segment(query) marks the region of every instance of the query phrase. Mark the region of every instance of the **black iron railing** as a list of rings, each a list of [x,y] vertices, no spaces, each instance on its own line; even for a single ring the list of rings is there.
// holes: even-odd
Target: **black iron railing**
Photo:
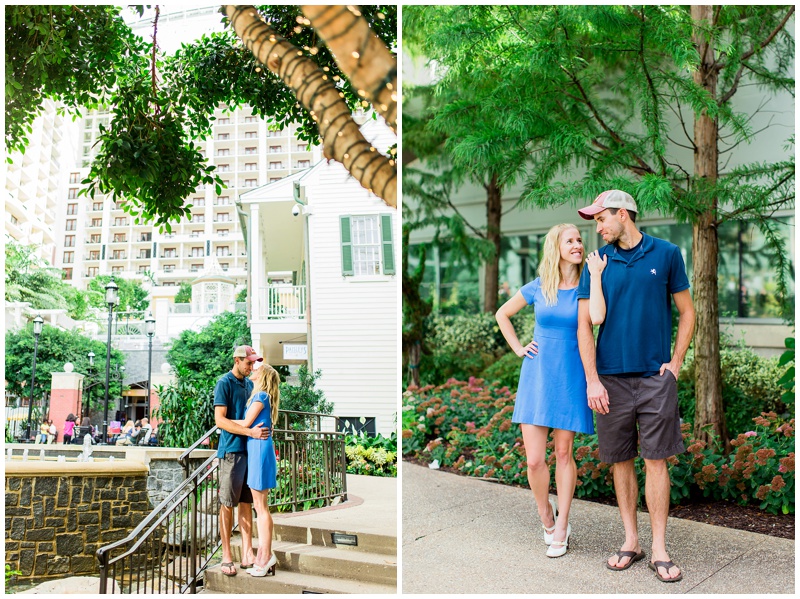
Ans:
[[[203,573],[220,548],[218,488],[219,484],[218,460],[215,455],[203,460],[191,457],[194,451],[203,448],[204,442],[218,432],[215,426],[177,459],[184,466],[185,480],[165,499],[125,538],[97,550],[100,567],[100,593],[196,593]],[[294,511],[330,504],[336,497],[347,500],[345,442],[343,433],[336,432],[337,419],[331,416],[287,411],[281,411],[273,436],[278,458],[278,488],[270,493],[270,505],[281,511]],[[284,426],[297,426],[301,423],[308,428],[293,430]]]

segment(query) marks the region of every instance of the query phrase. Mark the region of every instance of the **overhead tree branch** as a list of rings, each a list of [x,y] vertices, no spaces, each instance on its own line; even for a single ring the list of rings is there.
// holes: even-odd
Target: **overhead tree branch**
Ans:
[[[392,207],[397,205],[397,183],[395,161],[384,156],[364,138],[351,116],[351,112],[334,82],[318,65],[304,55],[303,51],[289,42],[262,19],[254,6],[223,5],[233,28],[247,48],[251,50],[258,61],[265,65],[293,91],[298,102],[310,112],[312,118],[318,125],[323,144],[324,157],[340,162],[363,187],[374,193]]]
[[[397,102],[397,63],[396,59],[371,29],[356,6],[326,6],[305,5],[301,7],[303,13],[334,55],[337,63],[361,96],[371,103],[392,129],[396,130]]]

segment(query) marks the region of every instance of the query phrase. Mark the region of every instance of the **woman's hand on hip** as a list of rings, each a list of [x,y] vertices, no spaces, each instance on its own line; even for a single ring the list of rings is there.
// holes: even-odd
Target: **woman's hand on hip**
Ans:
[[[531,358],[535,357],[538,353],[538,343],[532,340],[529,344],[523,347],[516,351],[517,356],[522,358],[526,357]]]

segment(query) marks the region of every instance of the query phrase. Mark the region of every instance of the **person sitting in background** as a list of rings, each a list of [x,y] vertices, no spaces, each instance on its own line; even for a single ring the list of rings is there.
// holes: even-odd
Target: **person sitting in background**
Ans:
[[[149,423],[149,419],[145,417],[141,421],[141,432],[139,438],[138,445],[146,445],[149,443],[152,432],[152,428]]]
[[[47,443],[48,436],[49,432],[49,424],[45,418],[40,425],[40,430],[36,438],[36,444],[43,444]]]
[[[118,440],[117,445],[121,445],[126,446],[136,445],[140,436],[141,430],[141,422],[138,420],[133,423],[133,424],[124,437],[121,436],[119,442]],[[128,426],[126,423],[126,429]]]
[[[134,424],[132,420],[127,420],[120,433],[115,443],[117,445],[126,445],[130,443],[126,442],[130,439],[128,437],[133,428],[134,428]]]
[[[57,429],[53,421],[49,420],[48,434],[47,439],[47,444],[54,444],[57,438]]]

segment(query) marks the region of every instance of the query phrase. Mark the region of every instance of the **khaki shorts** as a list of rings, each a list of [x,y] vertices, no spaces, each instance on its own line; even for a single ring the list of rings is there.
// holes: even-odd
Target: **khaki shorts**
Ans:
[[[227,453],[224,457],[220,459],[219,472],[219,481],[220,485],[219,494],[220,503],[228,507],[234,507],[241,503],[253,503],[253,498],[250,488],[246,485],[247,473],[247,457],[246,453]]]
[[[658,461],[685,451],[681,432],[677,396],[677,382],[671,371],[666,370],[663,375],[630,378],[600,375],[600,380],[609,394],[609,414],[596,414],[600,459],[607,463],[625,462],[638,456],[637,440],[641,448],[641,457]]]

